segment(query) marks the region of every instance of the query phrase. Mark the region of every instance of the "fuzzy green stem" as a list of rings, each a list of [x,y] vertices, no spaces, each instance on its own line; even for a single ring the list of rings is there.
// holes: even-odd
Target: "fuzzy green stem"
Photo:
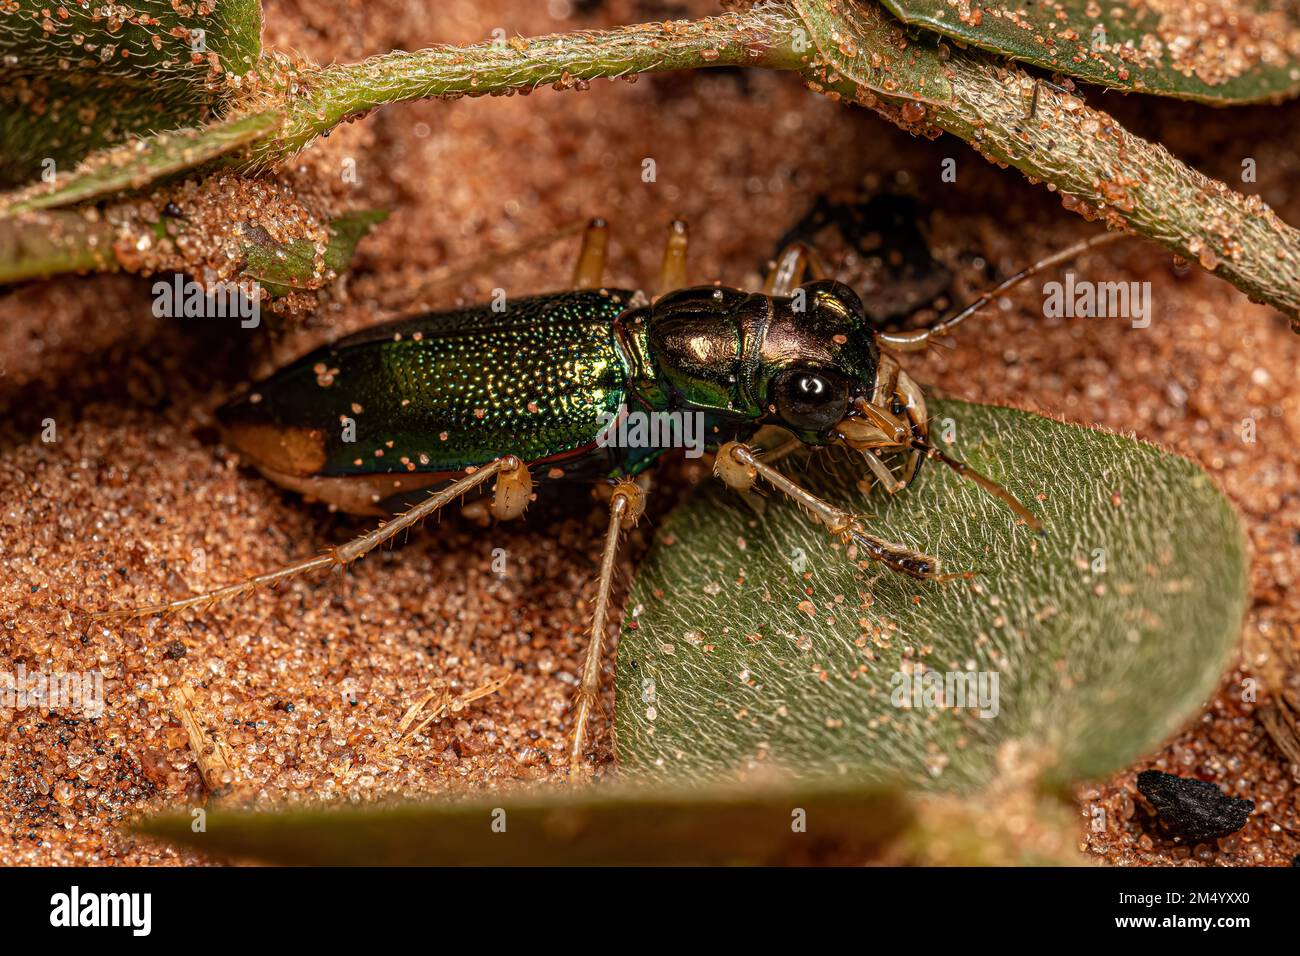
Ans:
[[[76,212],[60,210],[0,221],[0,285],[47,277],[63,273],[116,271],[118,264],[112,248],[115,236],[115,227],[104,218],[88,219]]]
[[[419,99],[526,93],[545,84],[561,89],[580,87],[592,79],[628,77],[636,74],[724,66],[800,69],[802,63],[790,33],[802,27],[775,6],[699,20],[640,24],[607,31],[587,31],[459,47],[443,46],[415,52],[391,52],[359,63],[325,67],[310,82],[304,96],[291,104],[287,122],[274,142],[263,142],[254,153],[260,161],[274,161],[294,152],[339,123],[386,104]]]

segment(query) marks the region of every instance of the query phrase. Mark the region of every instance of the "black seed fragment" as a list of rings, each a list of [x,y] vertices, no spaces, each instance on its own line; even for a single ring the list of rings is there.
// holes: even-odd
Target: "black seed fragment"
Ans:
[[[1215,783],[1182,777],[1155,770],[1146,770],[1137,775],[1137,787],[1155,808],[1161,820],[1173,834],[1192,844],[1208,842],[1235,832],[1243,827],[1255,805],[1251,800],[1228,797]]]

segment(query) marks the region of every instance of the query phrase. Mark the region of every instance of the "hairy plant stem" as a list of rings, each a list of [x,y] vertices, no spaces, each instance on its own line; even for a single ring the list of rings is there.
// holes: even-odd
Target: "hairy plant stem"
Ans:
[[[418,99],[525,93],[545,84],[562,89],[581,87],[591,80],[673,70],[735,66],[798,71],[815,90],[872,108],[913,132],[955,134],[993,162],[1009,164],[1072,199],[1067,205],[1086,215],[1103,215],[1113,227],[1128,228],[1213,271],[1256,299],[1300,319],[1300,234],[1255,197],[1247,197],[1181,163],[1162,147],[1129,133],[1111,117],[1034,80],[1018,68],[983,53],[904,33],[898,23],[866,0],[795,0],[796,7],[776,2],[697,21],[666,22],[379,56],[356,64],[301,69],[276,61],[282,74],[276,91],[256,94],[211,129],[212,143],[201,133],[187,135],[183,148],[142,148],[139,143],[93,157],[71,174],[0,198],[0,216],[97,198],[176,174],[185,153],[200,161],[256,172],[290,156],[334,127],[386,104]],[[887,64],[883,71],[863,66],[866,54]]]
[[[353,64],[326,67],[310,80],[304,97],[294,103],[276,141],[264,143],[255,152],[271,161],[295,150],[342,121],[390,103],[420,99],[525,93],[547,84],[559,89],[580,88],[593,79],[612,79],[646,73],[724,66],[739,66],[794,70],[802,68],[802,57],[794,51],[793,31],[800,28],[779,6],[692,21],[648,23],[603,31],[588,31],[459,47],[438,47],[415,52],[394,52]]]

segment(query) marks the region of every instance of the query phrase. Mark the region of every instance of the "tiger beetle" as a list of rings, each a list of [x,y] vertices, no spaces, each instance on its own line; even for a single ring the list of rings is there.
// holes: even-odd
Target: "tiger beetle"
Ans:
[[[1076,244],[1008,278],[954,314],[920,330],[895,331],[873,328],[855,291],[833,279],[809,244],[796,243],[781,251],[760,293],[713,285],[686,287],[686,225],[673,222],[661,265],[658,296],[602,286],[608,228],[597,218],[586,227],[570,291],[513,300],[502,313],[484,306],[423,314],[379,325],[320,348],[262,381],[217,411],[227,444],[274,482],[353,513],[397,516],[342,546],[207,593],[156,605],[100,612],[95,619],[123,619],[204,606],[309,572],[343,568],[450,503],[493,481],[490,511],[499,521],[520,517],[533,497],[534,478],[612,484],[590,640],[576,696],[569,752],[570,776],[581,777],[588,724],[597,698],[613,573],[621,536],[644,513],[648,469],[666,448],[627,447],[605,440],[611,415],[677,412],[700,417],[717,476],[737,491],[749,492],[761,479],[800,506],[832,535],[893,571],[932,582],[971,575],[941,573],[937,559],[869,534],[861,518],[810,493],[773,466],[773,461],[801,446],[844,445],[859,452],[876,481],[895,494],[914,481],[925,458],[934,458],[1002,501],[1029,528],[1041,531],[1039,520],[1004,488],[931,445],[924,395],[894,353],[924,348],[1017,283],[1120,235],[1107,234]],[[767,455],[750,443],[758,429],[777,425],[793,437]],[[902,455],[897,477],[881,456]]]

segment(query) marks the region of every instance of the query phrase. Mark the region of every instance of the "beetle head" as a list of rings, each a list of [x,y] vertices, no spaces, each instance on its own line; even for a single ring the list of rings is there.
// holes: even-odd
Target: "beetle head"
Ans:
[[[771,312],[759,343],[757,397],[765,422],[786,428],[808,445],[825,445],[839,440],[837,426],[859,400],[872,395],[881,353],[858,296],[845,284],[832,280],[818,280],[799,286],[791,296],[772,299]]]
[[[772,316],[763,340],[762,356],[767,375],[762,399],[766,422],[788,429],[807,445],[843,444],[864,454],[876,476],[895,491],[914,479],[925,456],[914,444],[927,439],[927,416],[923,393],[890,352],[883,352],[859,297],[847,286],[835,280],[817,280],[800,286],[789,299],[774,299]],[[884,468],[876,452],[904,452],[901,481]]]

